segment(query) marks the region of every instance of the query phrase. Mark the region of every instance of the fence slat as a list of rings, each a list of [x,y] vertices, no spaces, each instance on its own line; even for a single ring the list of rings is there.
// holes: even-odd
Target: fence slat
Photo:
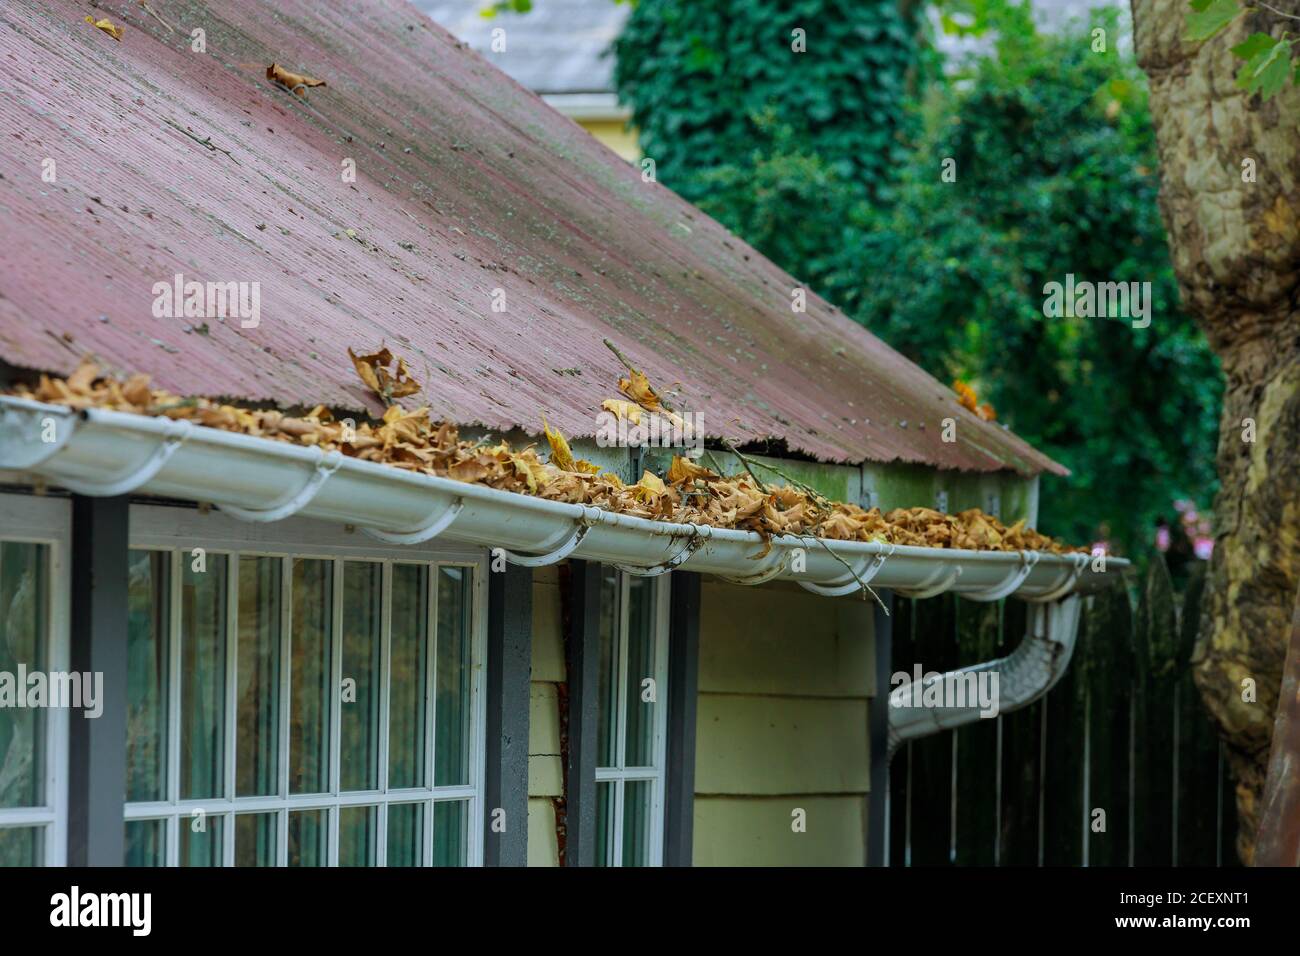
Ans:
[[[981,720],[952,733],[923,738],[896,755],[891,768],[890,865],[905,863],[910,829],[910,862],[917,865],[1019,865],[1043,862],[1049,865],[1237,865],[1235,792],[1219,739],[1194,684],[1190,662],[1199,621],[1204,565],[1192,565],[1180,610],[1164,558],[1154,553],[1138,586],[1136,608],[1126,586],[1112,587],[1089,599],[1083,611],[1074,661],[1063,679],[1044,701],[995,721]],[[941,671],[1002,656],[1014,648],[1025,631],[1029,606],[1014,599],[989,607],[949,596],[923,601],[899,601],[896,606],[894,669],[910,671],[916,662],[926,671]]]
[[[1043,706],[1041,702],[1001,716],[997,722],[1001,737],[999,776],[1001,783],[999,819],[999,846],[998,861],[1000,865],[1032,866],[1039,862],[1039,834],[1042,773],[1042,740]],[[1029,624],[1028,607],[1022,601],[1008,602],[1003,614],[1003,624],[998,656],[1010,654],[1024,640]]]
[[[1089,756],[1087,790],[1087,863],[1091,866],[1127,866],[1129,861],[1130,835],[1130,731],[1132,714],[1134,669],[1132,640],[1133,614],[1127,588],[1116,586],[1093,597],[1080,638],[1084,643],[1081,663],[1088,693]]]
[[[915,740],[911,746],[911,865],[950,865],[951,803],[953,786],[952,759],[952,734],[944,733]],[[924,671],[944,671],[957,666],[958,648],[956,637],[955,598],[949,593],[937,598],[913,602],[914,656],[912,660],[897,663],[897,669],[910,671],[914,663],[920,663]]]
[[[957,746],[956,860],[959,865],[992,865],[995,860],[998,806],[997,751],[996,719],[980,719],[956,732]],[[1000,605],[957,600],[956,605],[958,639],[960,646],[960,666],[986,661],[999,655]]]
[[[1080,631],[1081,645],[1076,645],[1075,658],[1063,677],[1042,704],[1046,712],[1046,745],[1044,749],[1044,780],[1042,838],[1042,861],[1048,866],[1077,866],[1083,863],[1083,833],[1086,734],[1089,716],[1086,701],[1087,658],[1090,650],[1086,637],[1087,613],[1081,611]]]

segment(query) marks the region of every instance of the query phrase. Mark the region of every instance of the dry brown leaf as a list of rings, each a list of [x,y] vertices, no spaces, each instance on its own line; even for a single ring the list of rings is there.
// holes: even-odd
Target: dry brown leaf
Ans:
[[[607,399],[602,402],[602,409],[614,413],[619,420],[626,420],[633,424],[640,424],[642,410],[640,406],[631,402],[614,399]]]
[[[266,77],[280,84],[300,96],[305,96],[305,88],[326,86],[325,81],[316,79],[307,75],[295,73],[287,70],[273,62],[266,70]]]
[[[388,406],[393,399],[405,397],[421,391],[421,385],[410,376],[409,371],[404,360],[398,358],[396,369],[391,372],[388,367],[393,363],[393,354],[386,348],[382,348],[378,351],[370,354],[358,355],[349,348],[348,353],[362,381]]]
[[[382,420],[345,428],[326,407],[316,406],[305,416],[291,417],[276,409],[253,409],[221,404],[202,398],[183,398],[151,386],[146,375],[135,375],[123,382],[103,375],[89,358],[67,380],[41,375],[35,387],[19,384],[10,391],[20,396],[75,409],[94,407],[165,416],[255,437],[313,447],[397,468],[647,518],[755,531],[769,548],[776,534],[800,534],[845,541],[883,541],[898,545],[1007,551],[1078,552],[1018,521],[1009,527],[976,508],[952,516],[924,507],[895,509],[886,514],[847,503],[828,503],[797,487],[774,484],[762,491],[749,474],[718,475],[685,458],[674,457],[665,480],[647,470],[632,487],[587,462],[575,460],[563,436],[543,421],[554,463],[543,462],[532,445],[516,452],[506,441],[490,447],[461,439],[454,423],[429,421],[427,408],[408,411],[390,402]],[[409,371],[385,348],[369,356],[351,355],[359,375],[378,394],[393,393],[395,386],[410,387]]]
[[[94,362],[88,358],[83,358],[78,367],[67,379],[67,386],[72,392],[83,395],[90,394],[92,384],[100,375],[100,367]]]
[[[720,476],[689,459],[674,454],[667,476],[668,481],[673,484],[700,479],[707,481],[717,480]]]

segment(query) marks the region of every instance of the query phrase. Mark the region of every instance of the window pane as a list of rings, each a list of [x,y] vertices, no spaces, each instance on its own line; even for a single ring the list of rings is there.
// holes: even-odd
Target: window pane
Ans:
[[[125,865],[135,867],[160,867],[166,865],[165,848],[165,820],[131,820],[125,822]]]
[[[437,678],[435,768],[435,787],[470,784],[471,672],[471,585],[474,569],[462,567],[440,567],[438,571]]]
[[[323,867],[328,865],[328,811],[324,809],[293,811],[288,814],[288,866]]]
[[[241,814],[236,816],[235,843],[235,865],[239,867],[270,867],[276,865],[276,835],[277,813],[258,813],[256,814]]]
[[[390,804],[388,808],[387,863],[388,867],[414,867],[421,866],[423,862],[423,825],[425,805],[418,803],[409,804]]]
[[[127,673],[128,707],[126,733],[127,785],[126,800],[131,801],[165,800],[166,727],[168,660],[168,576],[169,552],[132,550],[128,559],[128,598]]]
[[[14,827],[12,828],[0,828],[0,867],[38,866],[43,864],[44,827]]]
[[[292,596],[290,746],[289,789],[291,793],[321,793],[329,790],[329,728],[331,695],[332,589],[333,563],[329,561],[298,559],[293,562]]]
[[[653,766],[654,762],[654,719],[656,704],[643,698],[650,692],[644,683],[647,679],[656,680],[655,663],[655,615],[654,611],[655,581],[633,577],[629,581],[629,601],[625,713],[626,740],[623,767]],[[661,688],[654,687],[654,700],[660,699]]]
[[[390,648],[390,701],[388,789],[425,786],[426,701],[428,652],[427,629],[427,592],[428,566],[395,563],[393,567]],[[402,865],[393,863],[390,843],[390,865]]]
[[[269,795],[277,792],[277,768],[279,724],[280,646],[280,559],[264,557],[240,557],[239,568],[237,670],[237,734],[236,795]]]
[[[224,756],[226,697],[226,647],[228,560],[227,555],[207,554],[199,565],[189,552],[182,552],[181,589],[181,641],[180,794],[182,799],[202,799],[225,796],[224,777]]]
[[[0,672],[16,675],[21,664],[28,672],[46,672],[47,592],[48,546],[15,542],[0,542]],[[43,779],[45,736],[45,709],[7,707],[0,707],[0,808],[43,806]]]
[[[377,866],[377,834],[378,808],[373,806],[344,807],[339,810],[339,866]]]
[[[653,785],[651,781],[627,781],[624,785],[622,848],[621,865],[625,867],[638,866],[649,866],[650,852],[652,809],[651,803]]]
[[[611,569],[603,569],[600,599],[600,652],[598,694],[597,765],[603,767],[617,766],[617,727],[614,718],[617,707],[617,684],[620,617],[619,599],[620,591],[618,574]]]
[[[434,806],[433,865],[445,867],[460,867],[468,865],[468,801],[437,801]]]
[[[221,816],[206,816],[200,823],[199,819],[182,815],[179,820],[180,834],[180,847],[179,862],[182,867],[217,867],[223,864],[223,831],[225,818]]]
[[[379,727],[382,576],[382,566],[376,563],[348,561],[344,566],[342,661],[340,774],[342,791],[378,790]]]
[[[615,866],[614,851],[614,792],[617,785],[615,782],[597,783],[596,789],[597,793],[596,816],[597,820],[596,833],[595,866]]]

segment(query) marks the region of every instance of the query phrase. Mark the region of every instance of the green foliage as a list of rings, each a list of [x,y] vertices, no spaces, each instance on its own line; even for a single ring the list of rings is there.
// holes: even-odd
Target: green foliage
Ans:
[[[1044,479],[1040,524],[1045,530],[1081,542],[1103,533],[1131,552],[1150,539],[1154,520],[1182,496],[1206,505],[1214,490],[1214,450],[1221,385],[1217,364],[1194,324],[1181,312],[1157,204],[1158,165],[1143,76],[1128,56],[1092,53],[1089,28],[1055,38],[1037,35],[1026,8],[1000,0],[948,0],[943,9],[959,30],[997,29],[994,53],[951,81],[928,72],[891,4],[785,3],[783,15],[767,0],[688,5],[641,0],[619,45],[618,82],[661,178],[940,379],[965,378],[998,409],[1002,421],[1073,470],[1071,479]],[[1151,326],[1136,330],[1127,319],[1044,318],[1043,286],[1071,274],[1089,281],[1151,282]],[[788,57],[790,26],[803,23],[809,31],[809,53]],[[927,87],[910,103],[905,93],[909,68]],[[956,182],[942,181],[943,161],[955,160]],[[1112,13],[1096,22],[1115,36],[1119,26]],[[770,52],[755,44],[757,36],[780,38]],[[876,66],[860,77],[849,64]]]
[[[1142,74],[1118,53],[1092,54],[1086,29],[1056,37],[1024,36],[999,43],[999,55],[981,60],[961,93],[949,90],[900,178],[895,204],[872,212],[864,240],[829,283],[842,307],[941,379],[969,379],[1016,432],[1072,469],[1070,480],[1046,480],[1040,522],[1049,531],[1078,541],[1105,530],[1130,551],[1149,538],[1154,520],[1179,496],[1206,503],[1214,488],[1214,450],[1221,385],[1217,364],[1194,323],[1180,309],[1157,202],[1157,158]],[[1064,281],[1068,272],[1089,281],[1151,282],[1151,326],[1137,329],[1125,318],[1044,318],[1044,284]],[[956,160],[956,182],[941,181],[941,162]],[[855,283],[863,262],[873,263],[871,275]],[[1112,15],[1100,21],[1112,33],[1119,28]]]
[[[1236,85],[1250,93],[1258,93],[1265,102],[1282,90],[1289,78],[1300,87],[1300,55],[1294,55],[1295,36],[1284,30],[1280,39],[1258,31],[1242,43],[1232,48],[1232,52],[1245,61],[1236,78]],[[1186,41],[1201,42],[1213,38],[1248,10],[1264,8],[1300,23],[1300,15],[1287,13],[1265,3],[1246,0],[1189,0],[1191,9],[1186,18]]]
[[[839,226],[833,219],[808,223],[804,214],[809,203],[833,202],[836,207],[878,195],[903,155],[904,91],[918,64],[914,39],[917,28],[892,0],[639,0],[616,44],[616,80],[621,97],[631,104],[643,154],[655,160],[658,179],[723,222],[798,276],[812,277],[819,251],[838,242]]]

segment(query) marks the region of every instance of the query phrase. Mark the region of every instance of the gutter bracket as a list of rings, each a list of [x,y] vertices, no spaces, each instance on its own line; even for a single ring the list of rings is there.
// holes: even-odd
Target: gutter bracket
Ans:
[[[77,494],[93,496],[115,496],[129,493],[149,482],[163,467],[191,434],[193,427],[189,421],[175,419],[163,440],[151,453],[144,463],[127,475],[114,480],[103,482],[61,479],[58,483]]]
[[[342,462],[342,455],[338,450],[320,454],[313,473],[296,494],[281,505],[266,509],[250,509],[222,504],[219,509],[239,519],[251,522],[263,523],[281,520],[294,514],[309,504],[329,477],[336,471]]]
[[[842,584],[832,583],[825,585],[802,581],[798,582],[802,588],[818,595],[829,597],[843,596],[856,592],[869,583],[879,572],[887,560],[894,552],[896,546],[891,543],[887,552],[881,551],[869,560],[862,563],[850,574],[851,580]]]
[[[557,563],[565,559],[579,547],[591,526],[586,523],[582,523],[577,526],[572,534],[563,544],[549,552],[535,556],[521,555],[504,548],[500,549],[507,561],[513,564],[525,567],[541,567]]]
[[[914,599],[924,599],[936,596],[950,589],[961,576],[963,569],[960,564],[949,564],[945,563],[929,578],[923,586],[915,589],[909,589],[895,588],[895,593]]]
[[[778,562],[766,569],[749,575],[736,576],[718,575],[728,582],[748,586],[758,586],[783,574],[787,570],[788,558],[783,554]]]
[[[1074,591],[1074,590],[1092,555],[1077,553],[1071,556],[1074,566],[1067,574],[1061,585],[1040,595],[1025,598],[1026,601],[1037,603],[1049,603],[1065,597]]]
[[[641,577],[656,577],[672,571],[688,560],[704,543],[708,539],[709,535],[704,526],[696,526],[694,532],[682,547],[671,558],[657,565],[647,568],[639,568],[621,564],[613,565],[619,570],[630,575]]]
[[[436,537],[447,529],[455,520],[464,508],[463,498],[456,498],[450,505],[436,513],[436,517],[431,516],[417,528],[403,532],[388,531],[364,526],[363,531],[370,536],[388,543],[407,545],[418,544]]]
[[[1038,562],[1039,553],[1020,551],[1020,565],[1011,572],[1001,584],[982,591],[964,593],[962,597],[979,602],[993,602],[1007,597],[1017,590]]]

